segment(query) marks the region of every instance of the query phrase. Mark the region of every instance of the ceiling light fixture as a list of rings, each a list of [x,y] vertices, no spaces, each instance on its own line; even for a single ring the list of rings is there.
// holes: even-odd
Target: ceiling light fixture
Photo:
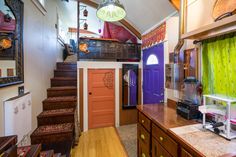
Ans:
[[[102,20],[105,21],[109,22],[113,22],[122,20],[126,16],[126,12],[124,6],[118,1],[120,0],[103,0],[103,2],[98,6],[97,13],[97,17]]]

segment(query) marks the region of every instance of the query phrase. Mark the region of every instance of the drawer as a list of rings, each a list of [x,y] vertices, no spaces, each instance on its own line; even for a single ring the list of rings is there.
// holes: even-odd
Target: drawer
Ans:
[[[186,149],[181,148],[181,157],[193,157],[190,153],[185,150]]]
[[[161,145],[163,147],[174,157],[177,157],[178,153],[177,152],[178,148],[178,144],[170,137],[163,131],[157,126],[154,123],[152,126],[152,134],[155,139],[156,137],[156,139]]]
[[[138,137],[139,143],[141,143],[146,146],[149,151],[150,149],[150,135],[146,130],[143,126],[142,128],[142,125],[138,124]]]
[[[152,157],[171,157],[171,155],[157,142],[158,141],[153,138],[152,139]]]
[[[150,151],[149,150],[144,144],[140,143],[139,144],[139,148],[138,157],[150,157]]]
[[[150,119],[148,119],[145,115],[140,112],[139,113],[139,123],[142,124],[150,133],[151,123]]]

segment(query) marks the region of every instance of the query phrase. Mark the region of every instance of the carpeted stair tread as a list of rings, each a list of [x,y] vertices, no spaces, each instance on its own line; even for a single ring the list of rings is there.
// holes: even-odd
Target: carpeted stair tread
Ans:
[[[75,69],[56,69],[53,71],[58,72],[76,72],[77,74],[77,70]]]
[[[55,78],[51,78],[51,80],[55,80],[64,81],[74,81],[75,80],[76,82],[77,78],[73,77],[53,77]]]
[[[76,102],[77,100],[77,96],[63,96],[61,97],[50,97],[44,100],[43,102]]]
[[[56,69],[58,70],[54,70],[54,77],[69,77],[76,78],[77,76],[77,70],[75,69]]]
[[[63,109],[51,110],[43,111],[40,115],[39,113],[38,118],[47,117],[63,116],[68,115],[74,115],[75,109],[73,108],[69,108],[67,109]]]
[[[37,116],[38,126],[50,125],[66,123],[74,123],[75,119],[75,108],[66,108],[64,109],[48,110],[44,111],[40,114]]]
[[[70,96],[77,96],[77,87],[75,86],[59,86],[57,87],[52,87],[47,90],[47,97],[55,97]]]
[[[73,128],[74,124],[72,123],[65,123],[63,124],[50,125],[42,126],[38,127],[31,135],[32,136],[36,136],[51,135],[56,134],[67,133],[71,133],[73,132]]]
[[[57,91],[70,90],[77,89],[77,87],[75,86],[62,86],[60,87],[52,87],[47,90],[50,91]]]
[[[71,69],[76,70],[77,68],[77,64],[76,63],[72,63],[60,62],[62,63],[57,63],[57,69]]]
[[[55,78],[51,78],[51,87],[66,86],[77,86],[77,78],[75,77],[53,77]]]
[[[54,150],[47,150],[49,151],[44,151],[40,152],[40,156],[38,157],[53,157],[54,155]]]

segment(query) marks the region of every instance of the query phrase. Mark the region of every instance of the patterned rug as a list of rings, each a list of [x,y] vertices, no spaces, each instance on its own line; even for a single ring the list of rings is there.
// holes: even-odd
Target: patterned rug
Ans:
[[[137,157],[137,124],[131,124],[133,125],[128,125],[122,126],[117,128],[118,133],[122,141],[122,142],[124,145],[129,157]]]

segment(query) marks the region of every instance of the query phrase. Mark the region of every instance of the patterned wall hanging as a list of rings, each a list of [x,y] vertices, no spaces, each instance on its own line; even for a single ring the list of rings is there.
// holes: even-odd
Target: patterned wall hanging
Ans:
[[[158,42],[164,41],[166,34],[166,24],[165,22],[162,24],[161,25],[150,32],[142,36],[142,48],[144,49],[150,47],[155,44],[160,43]]]

